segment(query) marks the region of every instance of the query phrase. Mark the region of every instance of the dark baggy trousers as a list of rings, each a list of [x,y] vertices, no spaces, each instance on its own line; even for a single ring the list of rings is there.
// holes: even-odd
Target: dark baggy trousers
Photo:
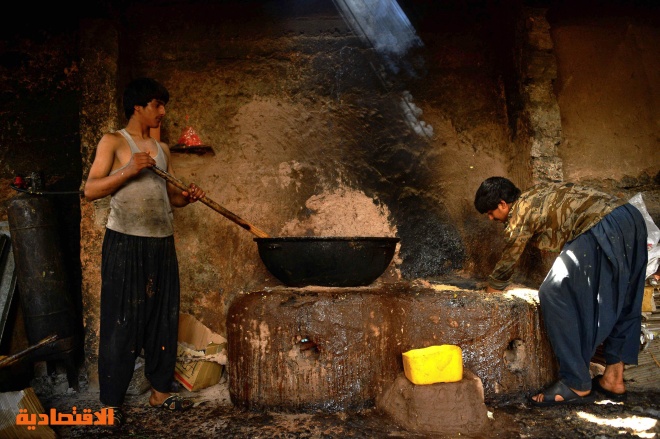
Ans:
[[[102,247],[100,337],[98,367],[101,403],[108,406],[121,406],[132,377],[137,357],[144,351],[145,375],[155,390],[162,392],[169,392],[172,382],[176,360],[180,291],[178,266],[173,237],[157,238],[130,236],[107,229]]]
[[[548,336],[559,363],[559,375],[562,382],[572,388],[579,390],[588,390],[592,387],[589,364],[598,346],[603,344],[603,352],[606,364],[614,364],[622,361],[626,364],[637,364],[640,345],[641,323],[641,309],[648,253],[646,246],[647,232],[643,216],[633,205],[626,204],[615,209],[591,229],[565,245],[539,289],[540,306]]]

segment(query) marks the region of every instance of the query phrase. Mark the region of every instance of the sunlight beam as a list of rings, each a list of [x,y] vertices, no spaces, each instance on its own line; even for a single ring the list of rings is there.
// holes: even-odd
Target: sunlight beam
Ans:
[[[654,429],[654,428],[658,421],[655,419],[645,417],[631,416],[623,418],[619,417],[613,418],[605,418],[594,415],[594,414],[578,411],[576,414],[581,418],[585,420],[599,425],[608,426],[614,428],[625,430],[642,438],[655,438],[655,433],[647,431]]]

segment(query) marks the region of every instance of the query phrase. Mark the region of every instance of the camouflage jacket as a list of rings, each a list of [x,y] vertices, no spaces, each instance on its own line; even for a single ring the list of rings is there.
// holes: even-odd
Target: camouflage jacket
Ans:
[[[542,250],[559,252],[566,243],[574,239],[595,225],[606,215],[617,207],[626,203],[626,201],[594,189],[576,185],[572,183],[541,183],[522,193],[519,198],[511,206],[505,226],[505,247],[501,257],[488,281],[490,286],[499,290],[504,289],[510,282],[514,267],[528,243]]]

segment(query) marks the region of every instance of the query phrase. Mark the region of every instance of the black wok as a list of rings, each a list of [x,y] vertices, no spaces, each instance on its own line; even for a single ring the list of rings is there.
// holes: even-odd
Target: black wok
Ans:
[[[280,237],[278,238],[253,238],[257,243],[260,256],[267,269],[278,279],[287,286],[301,287],[310,286],[352,287],[369,285],[382,275],[392,260],[399,238],[381,237]]]

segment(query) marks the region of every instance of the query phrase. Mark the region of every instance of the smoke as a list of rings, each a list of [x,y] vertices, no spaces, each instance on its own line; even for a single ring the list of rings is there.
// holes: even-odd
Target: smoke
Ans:
[[[400,105],[404,114],[406,122],[409,126],[416,134],[430,138],[432,138],[434,131],[431,125],[420,119],[423,111],[413,103],[413,98],[411,93],[404,90]]]
[[[417,36],[414,28],[405,14],[395,0],[334,0],[335,4],[341,13],[344,19],[354,32],[369,43],[378,53],[387,57],[393,56],[402,57],[412,48],[423,46],[422,40]]]

